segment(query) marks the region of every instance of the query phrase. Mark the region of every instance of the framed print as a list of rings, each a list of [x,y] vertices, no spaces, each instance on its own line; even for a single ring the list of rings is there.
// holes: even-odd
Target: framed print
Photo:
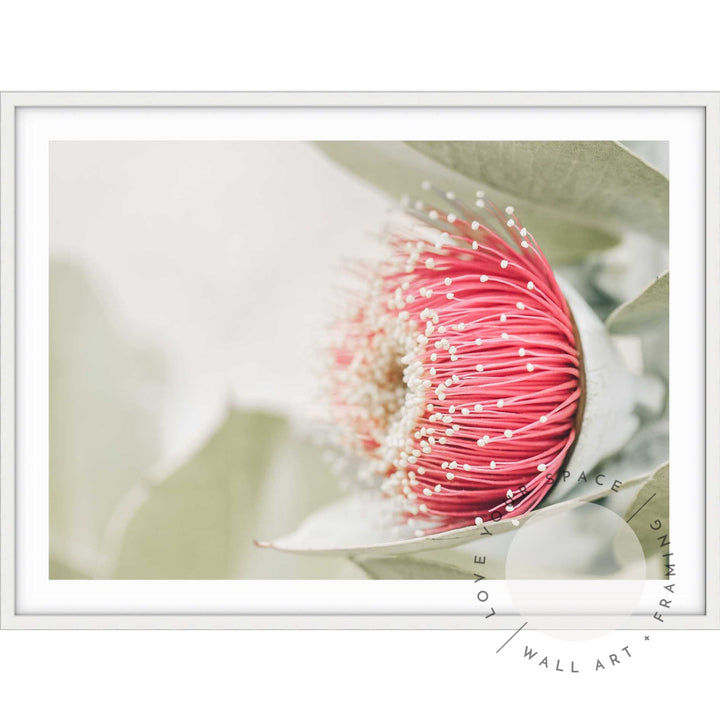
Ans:
[[[720,98],[717,94],[327,93],[8,93],[2,100],[2,627],[289,628],[469,628],[507,631],[509,643],[521,629],[588,631],[719,627],[718,297],[720,257]]]

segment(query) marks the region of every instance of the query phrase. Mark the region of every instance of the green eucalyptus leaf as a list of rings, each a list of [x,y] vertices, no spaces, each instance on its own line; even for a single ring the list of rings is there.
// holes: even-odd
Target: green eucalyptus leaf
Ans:
[[[445,166],[483,185],[511,194],[518,198],[565,214],[579,223],[590,224],[616,232],[631,229],[647,233],[666,244],[668,237],[668,215],[669,187],[667,177],[618,142],[604,141],[569,142],[422,141],[407,143],[415,149]]]
[[[606,320],[606,326],[610,332],[621,334],[630,334],[641,333],[646,330],[650,330],[667,325],[669,317],[669,271],[665,271],[652,282],[636,297],[617,308]]]
[[[242,411],[232,408],[215,434],[184,464],[161,481],[141,483],[129,496],[117,516],[113,553],[115,560],[111,573],[114,578],[193,579],[292,577],[334,577],[343,563],[301,559],[298,563],[276,562],[252,542],[263,529],[263,505],[274,503],[274,516],[290,526],[312,509],[317,496],[332,496],[336,481],[322,459],[320,450],[298,432],[287,419],[271,413]]]
[[[624,517],[639,539],[646,557],[651,558],[662,551],[668,553],[669,549],[663,549],[663,536],[667,535],[669,540],[669,463],[665,463],[654,471],[647,482],[638,491],[636,497],[627,510]]]
[[[315,143],[330,159],[363,178],[397,201],[407,196],[429,203],[437,203],[440,198],[431,190],[423,190],[420,183],[429,179],[435,187],[445,191],[452,190],[457,198],[472,206],[479,186],[477,182],[439,163],[401,142],[388,141],[378,142],[361,141],[349,142],[328,141]],[[581,260],[591,253],[608,249],[616,245],[619,239],[613,234],[591,225],[583,219],[572,221],[547,208],[540,209],[529,203],[524,203],[515,194],[495,189],[492,198],[499,205],[515,204],[518,215],[534,235],[552,263],[563,264]]]

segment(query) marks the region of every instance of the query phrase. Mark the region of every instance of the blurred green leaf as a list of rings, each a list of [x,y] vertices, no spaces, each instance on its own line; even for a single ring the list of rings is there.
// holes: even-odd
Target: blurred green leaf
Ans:
[[[440,191],[452,190],[459,199],[472,206],[479,185],[475,179],[471,179],[437,162],[402,142],[316,142],[315,145],[334,161],[363,178],[396,200],[408,195],[432,204],[440,201],[434,191],[426,191],[421,188],[423,180],[430,180]],[[547,208],[540,209],[523,201],[511,190],[504,192],[496,188],[491,198],[499,205],[515,204],[518,215],[538,240],[550,261],[557,264],[570,263],[583,259],[590,253],[607,249],[617,244],[618,238],[605,230],[590,226],[586,219],[570,220]]]
[[[563,213],[580,224],[590,224],[616,233],[628,228],[647,233],[663,242],[667,242],[669,187],[667,177],[617,142],[536,142],[514,141],[510,142],[420,141],[407,144],[445,166],[479,183],[513,195],[522,200]],[[522,221],[534,232],[528,220]]]
[[[116,506],[132,484],[157,459],[160,444],[157,409],[163,386],[163,363],[158,354],[131,341],[98,295],[88,274],[74,263],[53,258],[50,262],[49,339],[49,511],[50,549],[55,561],[50,568],[50,578],[60,578],[82,574],[92,574],[92,567],[101,562],[100,548],[108,522]]]
[[[341,561],[296,558],[292,563],[279,564],[252,544],[262,528],[263,495],[272,506],[274,522],[294,524],[298,513],[308,513],[317,494],[332,497],[336,481],[322,460],[320,450],[306,438],[297,433],[285,418],[269,413],[231,409],[221,426],[188,462],[160,482],[145,482],[130,495],[125,506],[118,514],[114,555],[116,559],[112,575],[117,578],[196,579],[282,577],[333,577],[342,565]],[[290,484],[277,480],[290,477]]]
[[[606,326],[610,332],[622,334],[632,334],[667,325],[669,318],[669,271],[665,271],[651,283],[636,297],[617,308],[607,319]]]

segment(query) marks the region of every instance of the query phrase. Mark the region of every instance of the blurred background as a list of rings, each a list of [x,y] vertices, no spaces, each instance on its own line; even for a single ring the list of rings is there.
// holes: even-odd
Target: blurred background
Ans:
[[[342,260],[377,255],[381,247],[372,239],[381,231],[392,203],[386,195],[337,166],[312,144],[288,142],[53,142],[50,155],[50,578],[301,578],[366,577],[343,559],[288,555],[255,548],[252,539],[276,537],[292,530],[314,509],[339,496],[343,489],[309,436],[318,339],[329,317]],[[601,317],[636,292],[667,263],[666,254],[647,252],[652,240],[630,232],[618,246],[565,262],[561,270],[583,293]],[[649,142],[643,151],[666,170],[666,144]],[[652,430],[661,457],[668,438]],[[648,438],[639,438],[634,452],[648,447]]]
[[[305,447],[303,422],[312,393],[317,334],[325,325],[340,259],[377,251],[368,236],[382,229],[389,202],[338,168],[308,143],[147,142],[55,142],[50,148],[50,235],[51,577],[100,576],[121,572],[143,576],[159,559],[150,557],[126,560],[133,567],[113,568],[114,543],[138,501],[132,491],[144,478],[160,478],[183,471],[199,485],[195,501],[248,513],[242,538],[208,527],[204,547],[183,547],[185,533],[170,532],[169,519],[146,532],[167,535],[165,543],[147,542],[147,553],[156,545],[178,560],[167,569],[182,574],[194,565],[201,577],[333,576],[337,561],[283,557],[251,546],[257,528],[271,535],[289,531],[315,506],[338,494],[337,484],[317,457],[306,458],[300,477],[291,477],[304,462],[292,450]],[[233,474],[233,458],[250,477],[242,484],[252,497],[230,498],[237,483],[226,477],[226,487],[212,488],[186,462],[214,454]],[[241,442],[257,455],[249,466]],[[187,553],[200,555],[195,563],[187,563]],[[178,507],[178,522],[188,522]]]

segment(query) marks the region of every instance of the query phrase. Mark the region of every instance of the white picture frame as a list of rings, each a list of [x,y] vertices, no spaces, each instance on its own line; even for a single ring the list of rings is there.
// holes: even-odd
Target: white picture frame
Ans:
[[[25,438],[17,417],[26,396],[18,376],[29,371],[17,339],[23,330],[17,299],[22,293],[34,292],[18,269],[18,243],[34,241],[45,229],[42,215],[36,215],[30,232],[19,236],[20,213],[28,210],[27,186],[21,184],[33,151],[56,139],[107,139],[108,125],[98,129],[84,119],[102,111],[127,116],[127,110],[162,111],[162,117],[149,129],[138,125],[134,132],[149,139],[176,139],[193,130],[193,117],[179,128],[161,124],[182,109],[206,112],[263,108],[285,113],[286,121],[303,110],[340,108],[366,118],[376,108],[401,109],[404,116],[429,109],[439,118],[451,110],[536,109],[553,116],[560,125],[573,122],[567,111],[618,108],[662,113],[664,109],[694,109],[702,115],[704,151],[704,266],[696,269],[705,285],[704,347],[689,349],[688,356],[704,363],[705,407],[692,408],[704,428],[704,515],[691,520],[704,525],[703,555],[697,577],[702,596],[701,611],[668,615],[664,627],[696,629],[720,628],[720,456],[716,442],[720,434],[720,362],[718,342],[720,325],[720,93],[4,93],[2,97],[1,134],[1,229],[2,317],[1,420],[2,442],[0,627],[9,628],[433,628],[517,630],[522,621],[509,613],[488,619],[482,613],[422,613],[401,611],[370,613],[356,611],[264,613],[231,610],[238,586],[222,585],[225,581],[189,581],[184,603],[172,600],[180,581],[134,581],[124,590],[121,581],[109,581],[117,590],[103,607],[91,612],[73,604],[95,581],[52,581],[48,583],[77,583],[61,598],[43,607],[44,588],[38,586],[26,607],[19,600],[29,568],[25,552],[38,528],[21,512],[34,498],[22,492],[28,450],[47,440],[47,433]],[[585,628],[602,626],[606,620],[600,614],[549,618],[533,617],[533,627]],[[651,612],[612,621],[613,627],[646,628],[658,625]],[[33,113],[50,109],[66,111],[55,125],[32,124]],[[194,594],[217,595],[217,602],[197,603],[197,611],[193,611]],[[312,140],[312,117],[298,130]],[[133,598],[139,583],[146,583],[147,595]],[[147,604],[153,594],[163,600],[158,607]],[[280,593],[292,592],[291,586],[277,587]],[[383,132],[379,124],[372,132]]]

